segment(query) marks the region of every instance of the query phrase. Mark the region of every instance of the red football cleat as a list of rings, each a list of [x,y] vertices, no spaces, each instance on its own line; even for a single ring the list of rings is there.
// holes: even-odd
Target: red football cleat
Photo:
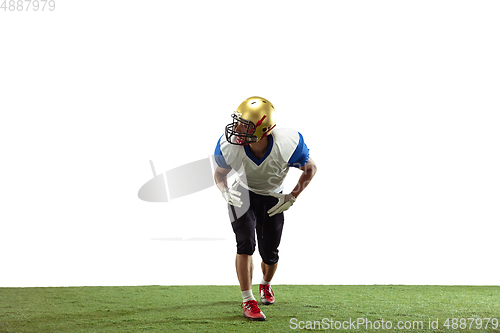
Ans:
[[[247,318],[253,320],[262,321],[266,320],[266,316],[263,314],[258,306],[257,302],[253,300],[245,302],[240,305],[243,309],[243,315]]]
[[[270,305],[274,303],[275,301],[274,293],[273,292],[270,285],[264,285],[260,284],[259,287],[260,294],[261,304],[266,305]]]

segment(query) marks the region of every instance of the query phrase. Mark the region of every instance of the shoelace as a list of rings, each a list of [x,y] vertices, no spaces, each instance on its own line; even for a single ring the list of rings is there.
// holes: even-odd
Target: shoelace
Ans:
[[[251,312],[256,313],[260,313],[260,310],[256,301],[255,300],[249,301],[248,301],[241,304],[242,309],[245,305],[245,308],[249,309]]]
[[[272,297],[273,295],[273,293],[269,285],[265,285],[263,288],[264,293],[265,297]]]

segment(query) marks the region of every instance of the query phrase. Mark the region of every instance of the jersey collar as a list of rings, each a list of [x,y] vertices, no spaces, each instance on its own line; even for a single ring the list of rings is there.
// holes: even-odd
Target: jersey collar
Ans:
[[[244,146],[245,152],[248,158],[249,158],[258,166],[260,166],[269,155],[271,152],[273,145],[274,142],[272,134],[271,133],[268,137],[269,142],[268,143],[268,148],[266,153],[261,159],[257,159],[251,152],[250,147],[247,145]]]

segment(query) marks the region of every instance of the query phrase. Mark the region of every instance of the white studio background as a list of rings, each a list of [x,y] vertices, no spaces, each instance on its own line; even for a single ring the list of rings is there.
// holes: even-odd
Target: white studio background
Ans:
[[[500,163],[499,149],[500,5],[497,1],[210,1],[56,1],[56,11],[0,11],[0,108],[1,112],[0,237],[0,287],[29,286],[238,284],[234,268],[235,243],[222,197],[215,187],[164,204],[140,201],[136,192],[152,175],[149,159],[159,173],[209,156],[236,106],[248,96],[260,95],[272,101],[278,111],[278,126],[295,128],[302,133],[319,168],[317,175],[287,214],[275,284],[500,284],[498,262]],[[299,174],[292,169],[285,188],[290,192]],[[260,280],[257,251],[255,281]]]

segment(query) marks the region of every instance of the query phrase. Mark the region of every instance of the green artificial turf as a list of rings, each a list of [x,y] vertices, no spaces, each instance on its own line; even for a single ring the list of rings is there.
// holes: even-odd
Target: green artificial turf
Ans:
[[[276,304],[260,307],[267,317],[266,322],[252,322],[242,316],[240,291],[238,286],[152,286],[130,287],[78,287],[56,288],[0,288],[0,332],[212,332],[281,332],[300,331],[299,327],[309,327],[313,330],[319,331],[356,332],[500,332],[498,328],[493,327],[494,321],[490,320],[489,327],[485,329],[486,319],[482,319],[482,328],[478,329],[479,318],[500,318],[500,287],[466,286],[369,286],[275,285],[274,289],[276,297]],[[393,330],[375,329],[362,325],[354,328],[336,330],[333,323],[355,321],[359,318],[373,322],[391,321]],[[466,318],[466,327],[453,329],[451,320],[449,329],[443,326],[447,318]],[[395,327],[399,321],[407,323],[422,322],[424,327],[399,330]],[[439,329],[428,329],[429,322],[439,320]],[[258,296],[258,285],[253,285],[254,296]]]

